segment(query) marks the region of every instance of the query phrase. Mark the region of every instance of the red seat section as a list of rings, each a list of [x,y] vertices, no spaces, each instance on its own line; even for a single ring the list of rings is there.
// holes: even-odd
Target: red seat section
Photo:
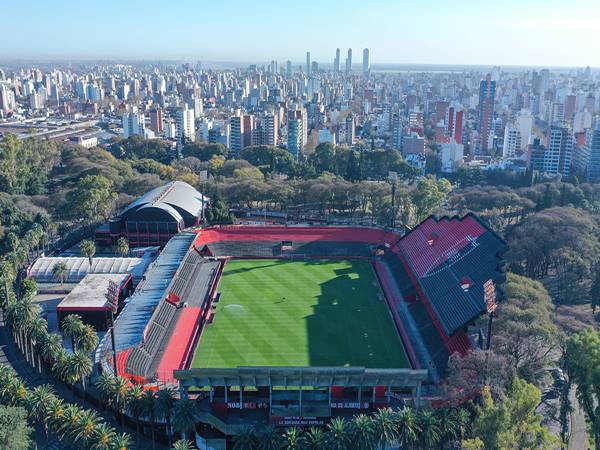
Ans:
[[[207,228],[199,231],[194,247],[201,249],[205,243],[224,241],[286,241],[309,242],[316,241],[357,242],[394,245],[400,237],[398,234],[379,229],[358,227],[297,227],[275,226],[233,226],[227,226]]]
[[[156,374],[158,378],[165,382],[175,382],[173,375],[173,370],[182,369],[190,353],[195,342],[194,334],[198,331],[197,324],[203,310],[198,307],[189,307],[182,310],[170,339],[160,361]]]
[[[129,348],[125,350],[117,353],[117,358],[116,356],[117,364],[117,374],[121,376],[127,377],[126,371],[125,368],[125,363],[128,357],[132,350],[133,349]]]
[[[444,218],[438,221],[432,217],[427,219],[400,240],[399,245],[418,278],[422,277],[446,261],[484,233],[485,229],[476,219],[470,216],[466,216],[462,219],[454,218],[450,219]]]

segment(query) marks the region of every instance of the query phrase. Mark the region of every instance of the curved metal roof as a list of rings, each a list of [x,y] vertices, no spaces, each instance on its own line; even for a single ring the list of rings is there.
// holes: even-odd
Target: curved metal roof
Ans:
[[[182,220],[182,216],[178,209],[187,213],[191,216],[198,216],[202,209],[203,205],[208,199],[187,183],[180,181],[173,181],[151,190],[146,193],[127,206],[120,212],[119,216],[123,216],[137,210],[153,207],[161,209],[167,212],[171,215],[178,221]]]

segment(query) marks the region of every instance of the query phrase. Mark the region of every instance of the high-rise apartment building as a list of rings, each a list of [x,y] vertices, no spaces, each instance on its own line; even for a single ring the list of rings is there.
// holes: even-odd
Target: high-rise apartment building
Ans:
[[[350,74],[352,70],[352,50],[353,49],[349,48],[347,54],[346,63],[345,68],[346,74]]]
[[[252,145],[252,134],[255,128],[255,123],[254,116],[250,114],[245,114],[242,118],[242,148],[247,147]]]
[[[493,137],[493,130],[492,125],[494,114],[494,106],[496,90],[496,82],[491,80],[491,74],[487,74],[485,79],[480,82],[479,97],[479,112],[478,129],[480,137],[480,142],[479,146],[481,151],[484,152],[490,148]]]
[[[345,140],[346,144],[350,146],[354,145],[355,137],[355,119],[354,115],[351,113],[346,117],[345,124]]]
[[[144,115],[138,112],[137,108],[133,107],[133,108],[125,113],[122,118],[123,132],[125,138],[135,135],[145,136],[145,124]]]
[[[589,129],[586,141],[586,145],[588,148],[589,156],[589,160],[587,168],[587,175],[588,181],[595,182],[600,182],[600,120],[598,120],[594,130]]]
[[[334,70],[337,74],[340,70],[340,50],[338,47],[336,50],[336,54],[334,60]]]
[[[229,122],[230,127],[229,142],[229,147],[231,152],[234,157],[238,157],[243,147],[243,140],[244,124],[243,119],[239,111],[234,116],[230,117]]]
[[[566,127],[551,126],[548,137],[548,147],[544,154],[543,167],[543,172],[550,174],[560,174],[564,176],[569,176],[573,149],[573,138],[571,130]]]
[[[530,111],[526,110],[521,110],[517,116],[516,121],[516,125],[519,131],[520,135],[520,150],[524,152],[529,144],[531,139],[533,126],[533,117]]]
[[[188,108],[187,104],[184,103],[183,107],[177,108],[176,119],[176,128],[177,138],[180,143],[185,136],[185,140],[193,142],[195,141],[195,129],[194,110]]]
[[[463,117],[464,113],[460,106],[449,106],[446,111],[445,130],[446,136],[452,137],[459,144],[463,143],[462,142]]]
[[[519,130],[514,123],[508,123],[505,128],[503,146],[503,152],[502,154],[504,158],[514,158],[521,147],[521,135]]]
[[[150,110],[150,129],[157,134],[161,134],[164,130],[164,123],[163,112],[162,108],[158,107]]]

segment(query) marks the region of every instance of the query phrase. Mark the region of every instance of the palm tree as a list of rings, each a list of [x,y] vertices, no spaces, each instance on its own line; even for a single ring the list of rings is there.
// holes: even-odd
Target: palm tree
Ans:
[[[377,444],[378,440],[376,436],[374,423],[372,418],[364,414],[355,415],[350,423],[350,430],[353,447],[357,450],[372,450]]]
[[[83,410],[80,410],[76,405],[70,404],[64,404],[57,407],[57,409],[52,412],[51,421],[52,427],[61,441],[67,439],[73,442],[75,438],[74,434],[80,421]]]
[[[63,286],[65,281],[67,280],[68,274],[68,269],[66,264],[62,262],[57,262],[54,266],[52,270],[52,273],[55,279],[57,279],[60,283],[61,287]]]
[[[92,373],[93,365],[91,358],[81,351],[78,351],[57,362],[58,366],[57,372],[62,379],[69,384],[74,385],[79,382],[82,384],[83,401],[85,402],[86,384],[86,378]]]
[[[95,382],[95,386],[98,391],[100,398],[105,404],[107,406],[112,406],[112,399],[114,391],[115,377],[111,374],[106,372],[101,374]]]
[[[426,410],[420,410],[417,414],[417,420],[420,430],[420,437],[419,441],[422,449],[432,449],[440,443],[441,437],[441,432],[438,419],[432,411]]]
[[[117,241],[116,245],[116,249],[117,251],[122,257],[126,257],[129,253],[129,244],[128,240],[124,237],[120,237]]]
[[[253,427],[249,426],[244,426],[240,431],[233,439],[234,443],[233,450],[255,450],[258,446],[259,441],[256,432]]]
[[[16,270],[13,264],[5,259],[0,261],[0,276],[3,282],[4,286],[4,292],[2,305],[0,305],[2,308],[6,308],[8,300],[10,296],[9,292],[12,284],[13,284],[16,277]]]
[[[166,427],[166,432],[168,439],[169,447],[172,443],[171,420],[172,414],[175,403],[175,392],[170,388],[164,388],[157,391],[156,398],[156,417],[160,420],[165,421]]]
[[[395,446],[398,440],[397,415],[391,408],[384,408],[382,409],[378,409],[373,415],[374,424],[377,436],[379,436],[379,446],[384,448],[387,446]]]
[[[285,443],[285,448],[289,450],[298,450],[302,448],[303,434],[302,430],[296,427],[292,427],[294,428],[287,429],[284,435]]]
[[[27,388],[21,379],[15,375],[15,373],[7,366],[2,365],[0,372],[0,403],[11,406],[18,406],[22,405],[27,397]]]
[[[28,336],[30,340],[31,346],[32,360],[37,359],[37,364],[39,373],[41,373],[41,345],[38,345],[43,341],[45,337],[48,333],[47,326],[47,322],[39,316],[30,321],[27,327]],[[35,369],[35,360],[33,365]]]
[[[274,427],[267,426],[262,429],[259,435],[259,444],[258,448],[261,450],[279,450],[283,448],[284,444],[284,440],[283,438]]]
[[[52,364],[58,360],[62,356],[64,351],[63,347],[62,338],[59,334],[53,333],[47,333],[44,337],[40,344],[40,353],[43,359],[48,363]]]
[[[114,429],[105,423],[98,423],[95,428],[94,435],[92,440],[93,444],[91,447],[92,450],[111,450],[113,447],[113,442],[116,436]]]
[[[86,410],[80,410],[79,418],[76,422],[75,426],[71,431],[72,441],[80,447],[87,447],[95,442],[97,429],[101,422],[96,412],[87,408]]]
[[[351,444],[351,439],[350,428],[347,421],[341,417],[335,417],[327,426],[327,447],[333,450],[346,450]]]
[[[311,427],[307,432],[302,435],[302,448],[308,450],[321,450],[325,448],[327,441],[325,432],[321,428]]]
[[[53,398],[49,403],[47,408],[47,412],[49,428],[53,430],[58,436],[63,422],[65,417],[65,406],[61,398]]]
[[[456,414],[456,419],[458,423],[459,429],[459,438],[461,442],[465,437],[469,429],[470,424],[472,423],[472,419],[470,414],[465,408],[459,408]]]
[[[113,439],[111,445],[111,450],[127,450],[132,448],[132,443],[131,438],[127,433],[122,433],[116,435]]]
[[[93,326],[88,324],[83,324],[76,337],[77,345],[83,352],[90,353],[96,349],[99,343],[99,339]]]
[[[130,394],[129,383],[124,377],[116,376],[114,380],[113,386],[112,399],[112,405],[116,413],[118,413],[121,419],[121,426],[124,427],[125,411],[127,407],[130,400]]]
[[[75,314],[69,314],[63,319],[61,324],[63,332],[65,336],[71,339],[72,348],[73,352],[77,350],[76,345],[77,341],[77,337],[79,336],[82,329],[84,325],[80,316]]]
[[[183,440],[187,440],[188,433],[192,434],[192,438],[194,437],[196,428],[196,403],[187,398],[183,398],[176,402],[172,412],[172,418],[174,430],[182,434]]]
[[[460,424],[457,413],[456,411],[448,408],[444,408],[436,411],[436,415],[439,421],[440,435],[440,443],[442,444],[456,442],[460,437]]]
[[[179,440],[173,444],[172,450],[195,450],[196,448],[191,442],[183,439]]]
[[[138,385],[135,385],[130,388],[128,396],[129,396],[128,409],[129,414],[135,419],[136,423],[136,443],[139,448],[140,428],[140,418],[144,412],[143,407],[144,390]]]
[[[26,406],[29,413],[29,417],[36,422],[41,423],[43,427],[46,446],[48,446],[48,429],[50,417],[48,413],[48,408],[57,398],[51,385],[42,385],[36,387],[31,391],[29,393],[26,400]]]
[[[33,319],[39,316],[39,306],[33,303],[30,296],[24,296],[21,300],[10,303],[7,313],[7,319],[12,328],[16,330],[18,333],[21,344],[21,348],[25,355],[27,360],[29,361],[29,355],[27,335],[27,328]]]
[[[140,400],[142,413],[142,416],[145,417],[150,424],[151,430],[152,448],[154,450],[155,446],[155,425],[157,414],[157,402],[156,397],[153,391],[148,390]]]
[[[84,255],[89,259],[90,273],[93,261],[93,256],[95,255],[96,251],[96,247],[95,243],[91,240],[83,240],[80,244],[80,248],[82,255]]]
[[[417,443],[420,430],[419,423],[418,425],[416,415],[413,409],[405,407],[398,413],[397,420],[397,429],[398,443],[401,448],[409,448]]]

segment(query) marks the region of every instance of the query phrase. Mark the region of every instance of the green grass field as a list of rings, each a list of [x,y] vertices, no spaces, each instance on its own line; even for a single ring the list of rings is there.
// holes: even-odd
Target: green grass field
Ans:
[[[232,260],[226,264],[219,286],[221,295],[213,322],[206,327],[197,348],[192,367],[229,368],[240,366],[362,366],[370,368],[405,368],[410,366],[370,263],[362,260],[327,260],[305,261],[261,260]]]

